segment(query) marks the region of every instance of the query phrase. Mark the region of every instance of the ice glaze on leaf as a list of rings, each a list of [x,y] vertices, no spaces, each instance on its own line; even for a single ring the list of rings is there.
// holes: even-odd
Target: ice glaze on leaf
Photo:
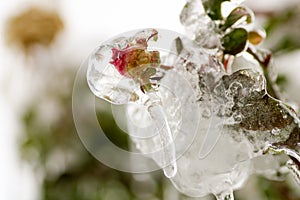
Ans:
[[[223,19],[221,11],[221,4],[224,2],[229,0],[203,0],[203,5],[206,12],[209,17],[213,20],[219,20]]]
[[[234,29],[223,37],[221,41],[224,49],[224,53],[227,54],[235,55],[243,51],[246,45],[248,37],[248,34],[246,30],[242,28],[238,28]]]
[[[263,41],[264,37],[263,35],[256,31],[250,31],[248,34],[248,39],[251,44],[256,45],[257,45]]]
[[[293,122],[293,118],[289,114],[286,107],[279,101],[273,98],[266,93],[266,87],[262,76],[247,70],[243,70],[234,73],[230,75],[225,75],[222,79],[225,89],[226,90],[230,89],[232,91],[232,83],[239,83],[239,86],[234,92],[229,92],[234,101],[234,105],[232,109],[237,112],[243,117],[240,123],[241,128],[246,130],[259,131],[270,131],[275,128],[280,129],[284,128],[289,125]]]
[[[230,13],[225,22],[223,26],[222,25],[222,30],[225,30],[233,25],[244,17],[245,17],[244,21],[247,23],[251,23],[252,21],[252,17],[250,12],[247,8],[243,7],[237,7]]]
[[[280,101],[273,98],[266,91],[266,87],[265,80],[262,75],[251,70],[241,70],[229,75],[224,75],[217,85],[219,86],[218,91],[226,91],[225,94],[218,94],[214,99],[228,99],[223,103],[228,104],[228,101],[233,101],[231,108],[226,114],[220,117],[230,118],[234,118],[234,116],[240,116],[240,120],[227,125],[231,133],[236,132],[242,133],[253,145],[254,149],[257,151],[284,153],[299,161],[300,161],[300,134],[299,121],[293,109],[289,106]]]

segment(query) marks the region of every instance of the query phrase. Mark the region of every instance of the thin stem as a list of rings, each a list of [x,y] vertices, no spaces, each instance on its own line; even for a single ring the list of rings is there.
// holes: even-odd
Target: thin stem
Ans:
[[[271,80],[271,78],[269,74],[269,67],[272,56],[271,54],[267,54],[265,58],[260,58],[258,54],[251,49],[251,47],[248,47],[247,50],[247,52],[253,56],[255,60],[257,60],[261,66],[263,70],[264,75],[266,80],[268,94],[269,94],[273,97],[279,100],[280,99],[280,95],[278,89],[275,88],[275,84]]]

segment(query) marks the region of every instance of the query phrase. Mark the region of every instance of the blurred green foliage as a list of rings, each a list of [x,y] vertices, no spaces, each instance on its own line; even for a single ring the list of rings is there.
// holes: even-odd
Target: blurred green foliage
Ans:
[[[96,114],[100,125],[105,134],[107,138],[111,141],[117,146],[125,150],[129,150],[129,141],[128,134],[124,132],[119,128],[114,119],[111,112],[108,111],[104,112],[99,112],[99,110]]]
[[[292,189],[290,185],[286,182],[288,181],[273,181],[267,180],[261,177],[259,177],[258,180],[257,188],[261,193],[265,200],[300,200],[300,198],[299,194],[296,193],[294,189]]]
[[[72,111],[72,84],[68,84],[67,92],[59,92],[59,85],[51,84],[52,79],[45,79],[46,95],[33,102],[31,106],[27,108],[23,116],[24,132],[24,137],[22,137],[21,154],[23,158],[31,163],[38,175],[42,180],[42,199],[47,200],[116,200],[144,199],[139,197],[133,191],[132,185],[136,181],[132,174],[118,171],[105,166],[88,153],[78,137],[73,120]],[[114,144],[128,151],[129,147],[128,135],[118,128],[109,109],[102,109],[102,111],[97,110],[97,117],[100,125],[106,135]],[[162,173],[158,172],[151,175],[155,184],[155,190],[151,191],[150,199],[162,199],[163,192],[162,189]],[[50,120],[44,113],[40,111],[40,105],[49,100],[54,101],[58,111],[55,115],[54,119]],[[75,76],[75,69],[73,70],[64,70],[62,74],[59,69],[55,76],[59,79],[63,77],[72,83]],[[108,106],[103,102],[103,107]],[[147,184],[145,190],[147,193]],[[50,92],[55,90],[58,92]]]
[[[299,35],[300,29],[300,25],[299,21],[300,17],[300,5],[295,5],[287,8],[283,8],[276,12],[269,14],[267,21],[265,25],[265,29],[267,34],[267,43],[270,49],[274,53],[287,53],[296,50],[300,48],[300,40]]]

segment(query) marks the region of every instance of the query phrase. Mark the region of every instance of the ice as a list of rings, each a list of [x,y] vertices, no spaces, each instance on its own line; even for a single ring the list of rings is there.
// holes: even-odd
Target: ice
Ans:
[[[201,2],[202,1],[196,0],[188,0],[181,12],[180,17],[180,22],[185,26],[194,25],[192,24],[197,23],[198,20],[201,15],[202,17],[205,13],[203,6]]]
[[[111,49],[114,47],[110,45],[101,45],[90,57],[89,68],[87,74],[87,78],[90,88],[95,95],[108,101],[112,103],[119,104],[125,104],[129,102],[131,98],[135,95],[135,91],[138,86],[135,82],[128,78],[125,78],[121,75],[118,72],[115,68],[109,66],[108,64],[112,56]]]
[[[186,28],[187,36],[191,38],[205,47],[205,48],[210,49],[215,49],[219,47],[220,47],[220,37],[221,37],[217,32],[216,30],[217,28],[215,24],[209,17],[205,14],[203,6],[200,0],[189,0],[184,7],[180,15],[180,21],[184,26]]]
[[[177,171],[177,167],[175,153],[175,147],[172,133],[169,125],[167,121],[167,118],[161,105],[160,106],[161,103],[155,93],[150,95],[150,100],[151,102],[148,108],[148,111],[152,119],[154,120],[155,126],[157,129],[158,135],[160,136],[161,150],[162,148],[161,158],[162,162],[161,165],[164,170],[164,175],[165,173],[166,177],[170,178],[174,177]],[[154,101],[153,103],[153,99],[157,99],[158,101]]]
[[[224,98],[226,91],[224,85],[221,81],[225,73],[221,69],[219,64],[211,57],[207,59],[209,62],[201,66],[198,70],[198,83],[202,83],[198,88],[202,92],[200,100],[198,103],[199,108],[204,114],[199,120],[199,129],[192,145],[188,151],[184,153],[182,157],[178,159],[178,174],[171,180],[179,190],[188,195],[197,197],[204,196],[210,193],[219,194],[225,191],[233,190],[235,184],[240,186],[250,173],[251,163],[248,161],[250,157],[248,152],[252,150],[249,142],[244,138],[239,138],[233,139],[228,133],[225,122],[229,117],[229,110],[233,105],[229,98]],[[233,115],[240,121],[241,116]],[[181,144],[175,144],[176,147]]]
[[[220,199],[233,198],[230,192],[226,198],[223,191],[232,191],[240,188],[252,173],[259,173],[274,179],[278,171],[284,174],[282,165],[278,164],[277,160],[264,154],[268,153],[283,152],[297,158],[297,151],[290,153],[281,147],[292,137],[292,131],[297,127],[294,122],[295,116],[291,116],[292,111],[281,102],[269,96],[266,91],[266,85],[264,77],[261,72],[250,68],[241,68],[230,75],[225,72],[222,65],[202,47],[197,46],[186,39],[175,39],[173,49],[179,52],[179,56],[170,55],[166,61],[174,66],[175,70],[191,84],[196,99],[189,99],[190,104],[196,104],[199,112],[198,123],[198,128],[192,143],[182,142],[178,137],[190,137],[189,127],[186,131],[180,127],[180,123],[171,127],[177,134],[173,135],[177,161],[177,173],[170,179],[178,190],[190,196],[201,197],[211,193],[215,194]],[[135,140],[142,152],[147,153],[159,140],[152,139],[147,141]],[[184,91],[184,87],[169,86],[171,91]],[[166,114],[169,122],[174,124],[174,119],[168,110]],[[171,76],[166,76],[162,80],[180,82]],[[185,145],[190,145],[188,149],[178,156],[178,149],[184,149]],[[162,102],[168,102],[168,95],[162,97]],[[168,108],[171,104],[163,103],[162,106]],[[262,161],[272,160],[272,165]],[[193,115],[195,112],[188,113],[186,109],[187,116]],[[158,163],[160,159],[154,158]],[[188,101],[183,101],[188,105]],[[254,158],[261,158],[260,160]]]
[[[225,73],[219,63],[212,58],[208,56],[209,63],[202,63],[201,67],[197,68],[197,80],[184,73],[182,74],[191,80],[191,83],[198,83],[194,88],[200,91],[198,105],[202,114],[199,120],[199,129],[192,145],[188,151],[183,154],[178,160],[178,173],[172,180],[175,186],[182,192],[191,196],[203,196],[209,193],[212,193],[217,195],[223,191],[228,191],[240,188],[250,175],[259,171],[269,177],[274,177],[276,173],[283,170],[281,165],[277,164],[275,159],[272,165],[261,164],[265,169],[257,168],[257,161],[253,158],[260,157],[264,160],[271,160],[265,154],[273,148],[274,153],[284,153],[299,160],[299,129],[297,117],[293,113],[292,109],[267,94],[265,80],[262,74],[258,71],[247,68],[238,70],[229,75]],[[190,52],[190,58],[196,50],[191,50],[187,49],[182,50]],[[188,65],[181,68],[186,67],[186,72],[191,71]],[[182,40],[183,46],[187,46]],[[175,144],[176,147],[181,144]]]
[[[95,95],[114,104],[130,104],[127,109],[128,129],[131,139],[138,149],[146,156],[150,157],[163,169],[165,174],[172,182],[175,187],[184,194],[195,197],[201,197],[212,193],[219,199],[233,199],[232,191],[241,188],[250,175],[257,173],[273,179],[279,179],[275,174],[287,174],[284,167],[277,154],[285,155],[284,159],[293,159],[287,165],[295,177],[299,179],[300,147],[300,135],[299,120],[292,108],[282,102],[271,97],[266,90],[266,80],[261,71],[250,66],[241,66],[235,67],[232,73],[225,72],[224,67],[213,54],[212,47],[208,47],[202,40],[194,42],[177,34],[163,30],[148,29],[137,33],[129,33],[123,37],[112,40],[99,47],[91,56],[87,75],[89,86]],[[118,60],[110,61],[115,57],[119,60],[125,53],[136,53],[144,59],[137,61],[143,63],[134,66],[132,71],[122,68]],[[181,19],[182,23],[188,26],[195,24],[193,20],[198,19],[201,15],[189,16],[189,12],[194,13],[193,9],[188,5],[183,12]],[[154,60],[148,56],[157,55],[161,54],[159,62],[144,64],[145,60]],[[204,35],[196,30],[204,39],[208,37],[209,32]],[[188,4],[194,5],[197,1],[189,1]],[[113,54],[119,51],[118,58]]]
[[[87,73],[88,84],[95,95],[114,104],[126,104],[133,102],[145,105],[150,116],[156,132],[159,137],[159,145],[157,158],[160,165],[164,170],[166,176],[170,178],[176,174],[177,169],[175,155],[175,148],[173,140],[173,136],[163,108],[161,105],[161,101],[159,92],[156,88],[159,80],[163,78],[165,72],[160,69],[160,65],[159,51],[151,50],[147,50],[150,40],[157,41],[157,31],[153,28],[135,33],[130,37],[118,37],[102,45],[90,56],[89,67]]]

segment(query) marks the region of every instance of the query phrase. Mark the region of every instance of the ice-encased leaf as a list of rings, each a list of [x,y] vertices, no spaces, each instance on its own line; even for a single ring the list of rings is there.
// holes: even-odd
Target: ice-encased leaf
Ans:
[[[189,0],[184,7],[180,15],[180,21],[186,29],[187,33],[188,36],[192,38],[198,43],[199,43],[204,47],[208,49],[214,49],[220,46],[220,38],[219,34],[217,30],[218,28],[215,22],[206,14],[201,1],[197,0]]]
[[[253,14],[248,8],[244,7],[236,7],[229,15],[226,19],[226,20],[224,24],[221,28],[223,29],[221,30],[225,30],[235,24],[242,19],[243,19],[243,21],[247,23],[251,23],[252,22]]]
[[[244,50],[247,42],[248,36],[248,34],[246,30],[242,28],[237,28],[228,33],[224,36],[223,37],[221,41],[224,49],[224,53],[228,54],[235,55],[239,53]]]
[[[260,44],[264,39],[265,37],[265,32],[261,31],[250,31],[248,34],[248,39],[251,44],[256,45]]]
[[[183,8],[180,15],[180,21],[184,26],[188,26],[197,23],[198,20],[199,22],[199,17],[202,15],[204,15],[204,9],[202,4],[201,1],[197,0],[188,0],[184,7]]]
[[[289,156],[300,162],[300,135],[299,120],[292,108],[286,105],[280,101],[273,98],[267,94],[266,89],[265,82],[262,76],[248,70],[243,70],[234,73],[231,75],[227,75],[223,76],[221,81],[224,86],[224,90],[228,92],[222,98],[228,98],[233,100],[232,108],[230,112],[227,113],[227,117],[240,116],[240,122],[233,124],[228,124],[228,129],[234,132],[241,132],[253,146],[255,152],[262,154],[269,152],[278,153],[284,153]],[[231,89],[233,85],[238,83],[238,87],[234,87],[234,90]]]
[[[203,4],[203,5],[208,16],[213,20],[221,20],[222,18],[221,8],[221,4],[226,1],[230,1],[228,0],[202,0]]]

